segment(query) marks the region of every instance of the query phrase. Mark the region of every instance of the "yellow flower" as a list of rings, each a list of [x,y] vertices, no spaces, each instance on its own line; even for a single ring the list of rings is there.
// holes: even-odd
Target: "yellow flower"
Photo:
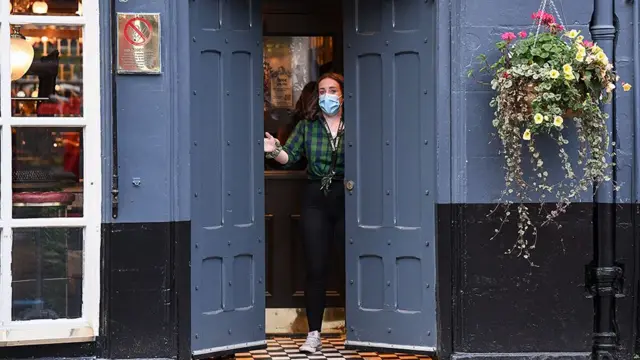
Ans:
[[[531,138],[531,131],[528,129],[527,128],[523,134],[522,138],[525,140],[530,140]]]
[[[585,58],[585,55],[581,53],[577,53],[575,59],[579,62],[583,62]]]
[[[567,32],[565,35],[570,38],[572,39],[576,38],[579,34],[579,32],[575,30],[570,30],[572,31]]]
[[[558,78],[560,74],[557,70],[553,69],[549,72],[549,74],[550,78],[555,79],[557,79]]]
[[[575,77],[573,73],[565,73],[564,76],[565,80],[575,80]]]
[[[558,127],[562,126],[563,122],[563,118],[560,116],[555,116],[554,119],[553,124],[557,127]]]
[[[616,88],[615,84],[611,83],[610,83],[607,85],[606,92],[610,93],[611,92]]]
[[[544,118],[542,114],[538,113],[537,112],[534,116],[534,120],[535,124],[541,124],[543,122]]]
[[[582,43],[584,40],[584,36],[581,35],[577,37],[576,40],[577,42]]]
[[[595,45],[593,45],[591,49],[592,51],[592,53],[596,54],[602,52],[602,50],[599,46]]]
[[[601,63],[606,65],[607,63],[608,65],[608,59],[607,55],[603,52],[598,52],[596,55],[596,59]]]
[[[623,83],[623,85],[622,86],[624,91],[628,91],[631,90],[632,86],[628,83]]]
[[[565,74],[569,74],[572,73],[573,69],[571,65],[570,64],[566,64],[564,65],[563,66],[563,71]]]

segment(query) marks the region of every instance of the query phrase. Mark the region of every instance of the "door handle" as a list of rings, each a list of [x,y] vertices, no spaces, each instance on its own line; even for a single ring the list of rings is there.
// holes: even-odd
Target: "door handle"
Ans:
[[[354,189],[354,185],[355,185],[353,181],[351,180],[349,180],[345,182],[345,187],[348,191],[352,191]]]

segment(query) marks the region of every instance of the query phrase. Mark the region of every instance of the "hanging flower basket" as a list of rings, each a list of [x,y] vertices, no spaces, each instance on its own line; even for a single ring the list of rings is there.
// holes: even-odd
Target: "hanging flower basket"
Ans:
[[[537,91],[535,87],[539,85],[539,83],[531,82],[523,86],[526,92],[525,99],[527,106],[527,113],[529,116],[533,116],[533,102],[540,96],[540,92]],[[560,109],[563,111],[561,116],[565,119],[572,119],[578,117],[582,114],[581,110],[575,110],[568,107]]]
[[[586,40],[575,30],[566,31],[554,16],[541,10],[533,14],[532,18],[538,27],[535,34],[505,32],[496,46],[501,56],[492,64],[484,54],[478,58],[482,64],[481,72],[488,72],[492,75],[491,88],[497,92],[490,104],[495,110],[495,116],[492,122],[502,143],[505,162],[505,189],[502,196],[506,211],[502,219],[503,223],[509,220],[510,206],[517,203],[517,239],[511,251],[528,258],[536,242],[538,227],[554,222],[555,218],[565,212],[567,207],[583,193],[591,190],[593,184],[600,184],[611,180],[608,174],[612,166],[612,146],[606,124],[607,116],[601,109],[601,104],[609,102],[619,80],[606,54],[595,44]],[[556,155],[561,161],[561,169],[545,168],[545,160],[537,146],[536,140],[543,137],[552,138],[558,146]],[[541,224],[533,224],[526,204],[532,202],[536,193],[540,202],[553,201],[555,208],[550,210]],[[571,159],[565,147],[570,143],[564,132],[568,125],[574,127],[578,136],[571,140],[577,143],[578,159]],[[551,183],[549,172],[562,172],[563,180]],[[524,166],[531,163],[532,177],[526,176]],[[623,82],[621,87],[628,92],[631,86]],[[523,159],[525,150],[530,161]],[[495,235],[500,232],[501,224]]]

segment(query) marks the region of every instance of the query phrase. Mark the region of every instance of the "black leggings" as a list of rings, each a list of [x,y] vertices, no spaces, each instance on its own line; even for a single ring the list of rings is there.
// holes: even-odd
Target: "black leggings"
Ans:
[[[344,218],[344,190],[342,182],[338,180],[332,183],[330,192],[326,196],[320,189],[320,181],[310,181],[306,188],[302,207],[303,243],[306,273],[305,298],[309,331],[320,331],[325,308],[326,286],[328,270],[335,259],[331,250],[336,241],[340,244],[343,243],[345,227]]]

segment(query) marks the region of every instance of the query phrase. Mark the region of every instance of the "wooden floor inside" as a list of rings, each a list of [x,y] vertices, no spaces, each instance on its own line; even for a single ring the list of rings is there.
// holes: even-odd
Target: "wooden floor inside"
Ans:
[[[268,345],[266,350],[258,350],[247,353],[242,353],[236,354],[235,358],[240,360],[267,359],[279,360],[298,359],[303,359],[322,360],[327,359],[331,360],[336,359],[356,359],[379,360],[430,360],[429,356],[420,356],[395,353],[386,354],[373,352],[359,352],[351,350],[345,350],[343,337],[331,337],[323,339],[323,348],[321,353],[313,354],[308,354],[300,353],[298,349],[306,339],[302,338],[279,337],[275,337],[268,340]]]

